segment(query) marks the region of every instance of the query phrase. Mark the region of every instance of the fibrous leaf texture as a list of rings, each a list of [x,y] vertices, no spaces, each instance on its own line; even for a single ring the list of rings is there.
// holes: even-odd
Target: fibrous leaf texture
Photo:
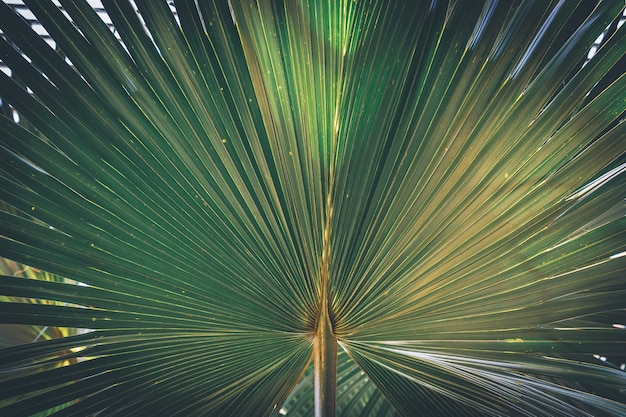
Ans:
[[[450,1],[256,0],[204,1],[104,0],[102,9],[82,0],[28,0],[25,7],[0,3],[0,99],[0,255],[6,259],[0,281],[0,376],[0,413],[4,416],[309,416],[318,411],[324,416],[626,416],[626,376],[621,365],[626,347],[625,109],[626,101],[624,3],[620,1]],[[336,385],[319,383],[336,368]],[[330,371],[314,361],[329,356]],[[317,403],[336,396],[336,406]]]

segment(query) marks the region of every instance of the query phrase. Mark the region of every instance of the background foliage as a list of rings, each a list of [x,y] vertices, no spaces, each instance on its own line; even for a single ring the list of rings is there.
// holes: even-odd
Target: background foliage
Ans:
[[[0,353],[0,410],[3,415],[310,415],[312,404],[312,334],[319,309],[321,253],[330,250],[330,316],[339,341],[338,414],[347,416],[484,415],[572,416],[625,415],[626,376],[618,364],[625,347],[625,141],[624,116],[626,29],[615,26],[625,7],[620,1],[512,2],[244,1],[103,1],[111,27],[84,1],[61,0],[64,12],[50,1],[25,2],[50,35],[54,49],[5,3],[0,3],[0,58],[11,74],[0,73],[0,90],[5,116],[0,117],[0,255],[42,271],[26,278],[7,265],[0,283],[0,322],[34,327],[32,339],[4,343]],[[587,53],[601,33],[607,34],[590,60]],[[37,337],[43,327],[59,329],[55,337]]]

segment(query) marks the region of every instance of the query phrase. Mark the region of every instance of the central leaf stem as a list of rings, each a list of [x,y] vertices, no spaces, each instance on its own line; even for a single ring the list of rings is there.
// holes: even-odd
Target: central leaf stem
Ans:
[[[319,312],[314,339],[314,361],[315,417],[335,417],[336,411],[337,369],[337,339],[334,333],[329,311],[330,263],[330,230],[332,209],[329,196],[327,201],[326,222],[323,233],[323,247],[320,274],[321,295]]]

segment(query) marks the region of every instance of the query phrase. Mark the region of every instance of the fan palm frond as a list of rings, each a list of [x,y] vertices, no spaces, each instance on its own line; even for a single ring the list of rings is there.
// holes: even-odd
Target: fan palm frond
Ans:
[[[0,95],[5,114],[0,117],[0,255],[62,278],[5,276],[0,279],[0,321],[7,324],[75,329],[45,340],[8,346],[0,350],[0,410],[3,415],[242,415],[440,416],[460,415],[585,416],[626,414],[626,373],[604,357],[620,358],[626,346],[625,229],[626,105],[624,4],[616,1],[545,2],[441,1],[424,2],[290,1],[102,1],[110,26],[86,1],[60,0],[61,8],[52,2],[27,0],[26,5],[49,34],[55,49],[7,4],[0,2],[0,60],[10,71],[0,73]]]

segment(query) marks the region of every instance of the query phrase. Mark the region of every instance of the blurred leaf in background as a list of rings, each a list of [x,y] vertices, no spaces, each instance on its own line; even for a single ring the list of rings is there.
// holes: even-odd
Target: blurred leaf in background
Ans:
[[[48,340],[61,337],[66,337],[75,333],[80,329],[70,328],[55,327],[36,325],[15,325],[2,323],[0,326],[0,347],[4,348],[10,346]],[[6,259],[0,259],[0,270],[3,275],[8,276],[28,278],[28,279],[61,282],[66,281],[62,278]],[[31,299],[16,297],[11,297],[0,295],[0,302],[7,303],[9,302],[14,303],[58,305],[62,303],[46,300]]]
[[[58,327],[35,325],[21,325],[0,323],[0,349],[19,345],[40,342],[57,338],[66,337],[87,331],[87,329],[82,329]],[[0,259],[0,271],[3,275],[7,275],[35,280],[63,282],[63,278],[5,259]],[[76,358],[72,357],[72,350],[68,349],[64,354],[69,356],[67,360],[61,360],[44,363],[33,361],[32,365],[25,363],[23,367],[24,374],[32,373],[33,369],[27,370],[31,365],[39,373],[50,371],[58,367],[67,366],[77,362]],[[0,303],[44,304],[49,305],[62,305],[62,303],[45,300],[10,297],[0,295]],[[45,417],[66,407],[62,405],[36,414],[39,417]],[[18,399],[22,401],[27,400],[35,394],[25,389]],[[20,369],[14,369],[14,375],[19,375]],[[61,359],[64,353],[60,352],[57,358]]]

